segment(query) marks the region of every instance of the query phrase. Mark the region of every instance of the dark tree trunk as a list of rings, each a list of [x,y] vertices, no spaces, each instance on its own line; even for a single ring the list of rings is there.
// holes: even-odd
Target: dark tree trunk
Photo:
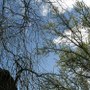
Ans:
[[[14,80],[10,74],[9,71],[8,71],[4,69],[1,69],[0,67],[0,90],[17,90],[17,88],[15,84]]]

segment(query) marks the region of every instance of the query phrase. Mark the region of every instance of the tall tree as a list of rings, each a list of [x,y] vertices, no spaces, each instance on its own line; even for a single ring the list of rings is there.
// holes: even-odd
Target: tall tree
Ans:
[[[47,39],[46,42],[46,47],[45,45],[43,51],[50,53],[48,52],[53,52],[57,55],[58,55],[60,59],[59,60],[57,63],[57,64],[59,67],[60,72],[59,74],[55,74],[55,78],[54,80],[54,76],[51,80],[47,79],[48,82],[53,82],[53,86],[57,84],[55,84],[55,80],[59,85],[57,86],[59,87],[55,86],[56,89],[54,90],[88,90],[90,89],[89,85],[90,71],[89,73],[90,64],[89,66],[90,60],[90,48],[89,50],[90,44],[89,39],[90,34],[89,30],[89,22],[90,8],[83,2],[76,2],[76,4],[74,5],[72,10],[64,12],[65,13],[60,13],[57,7],[55,7],[53,3],[49,1],[50,6],[51,5],[54,15],[54,17],[52,17],[56,20],[54,22],[50,22],[45,26],[46,30],[46,32],[50,34],[51,37],[52,35],[54,40],[52,42],[52,38]],[[58,0],[57,2],[59,3]],[[64,87],[63,89],[61,88]],[[52,74],[51,76],[53,76]],[[51,84],[50,85],[51,87]]]
[[[12,75],[14,78],[17,85],[18,89],[22,90],[26,90],[35,89],[38,87],[39,80],[38,79],[38,74],[36,73],[38,70],[38,66],[37,61],[38,63],[38,57],[36,53],[37,51],[38,53],[38,48],[40,45],[41,38],[39,34],[40,34],[41,26],[43,22],[42,17],[40,13],[40,9],[42,4],[43,3],[36,0],[0,0],[0,66],[5,69],[9,70]]]

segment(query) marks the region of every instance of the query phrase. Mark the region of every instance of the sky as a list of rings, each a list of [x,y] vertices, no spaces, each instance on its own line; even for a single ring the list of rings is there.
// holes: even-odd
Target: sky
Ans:
[[[50,0],[56,2],[54,5],[57,7],[58,7],[58,9],[62,11],[60,7],[62,7],[58,4],[61,4],[64,9],[64,13],[66,9],[67,10],[71,10],[73,7],[73,6],[77,0],[59,0],[57,3],[57,0]],[[70,41],[71,39],[71,36],[72,34],[70,30],[66,31],[63,33],[70,38],[70,40],[68,40],[65,38],[62,39],[61,37],[55,38],[53,41],[54,43],[58,45],[59,44],[65,44],[73,46],[74,44]],[[87,42],[88,38],[88,31],[87,33],[85,29],[79,29],[82,34],[82,36],[85,36],[83,37],[82,38],[83,42]],[[85,3],[89,8],[90,6],[90,0],[79,0],[77,1],[81,1],[85,2]],[[76,43],[78,43],[74,41],[76,40],[72,40]],[[65,5],[66,5],[66,6],[65,7]],[[76,38],[76,37],[75,36],[75,38]]]
[[[57,7],[60,12],[66,12],[64,11],[72,9],[74,4],[75,4],[76,1],[81,1],[86,2],[84,3],[88,6],[90,6],[90,0],[50,0],[55,7]],[[49,10],[48,5],[43,5],[42,9],[41,10],[42,15],[45,16],[48,14],[48,8]],[[40,0],[37,1],[40,2]]]
[[[63,45],[68,45],[71,46],[71,47],[76,48],[77,46],[75,44],[77,44],[77,45],[80,44],[78,42],[80,42],[82,40],[84,43],[88,43],[88,36],[89,35],[87,29],[81,29],[80,27],[79,32],[76,33],[76,35],[71,32],[71,30],[67,30],[64,32],[64,35],[68,36],[68,38],[65,37],[63,38],[61,37],[55,38],[53,41],[56,45],[63,44]],[[70,41],[72,40],[73,42]],[[80,38],[82,39],[80,40]],[[79,36],[77,37],[77,36]],[[68,38],[70,38],[68,39]],[[76,40],[78,40],[76,41]],[[79,41],[77,42],[77,41]],[[73,43],[73,42],[75,42]],[[76,43],[74,44],[74,43]],[[74,38],[73,38],[74,37]],[[79,37],[79,38],[78,37]],[[69,40],[70,39],[70,40]]]
[[[58,9],[60,12],[65,12],[66,10],[71,10],[73,8],[73,6],[77,0],[50,0],[51,2],[53,2],[53,5],[58,8]],[[46,69],[47,71],[49,70],[49,71],[51,70],[52,71],[53,68],[52,67],[55,66],[55,60],[54,60],[54,56],[52,57],[52,55],[48,57],[46,60],[47,63],[46,63]],[[73,44],[71,42],[66,39],[65,38],[61,40],[61,38],[60,37],[58,37],[53,40],[55,44],[59,44],[59,43],[66,43],[66,44],[70,44],[72,46]],[[48,7],[47,6],[43,6],[42,10],[43,12],[42,13],[43,16],[46,16],[48,14]],[[86,33],[84,29],[80,29],[82,31],[81,33],[82,33],[83,36],[85,36],[85,37],[83,37],[83,41],[85,42],[87,40],[87,37],[88,37],[87,31]],[[88,6],[90,6],[90,0],[79,0],[79,1],[82,1],[85,2],[86,5]],[[65,33],[66,35],[69,35],[69,38],[71,38],[71,32],[70,31],[65,31]],[[65,9],[63,10],[61,7],[62,6]],[[45,65],[42,65],[42,66],[45,66]],[[67,43],[66,42],[67,41]],[[52,58],[51,57],[52,57]],[[56,58],[57,59],[57,58]],[[45,63],[44,64],[45,64]],[[55,68],[55,67],[54,68]]]
[[[57,7],[58,7],[59,11],[62,11],[61,7],[63,7],[65,10],[73,8],[73,4],[74,5],[76,1],[81,1],[86,2],[84,3],[88,5],[86,6],[90,6],[90,0],[49,0],[54,3],[52,4]]]
[[[70,10],[72,9],[74,4],[75,4],[76,0],[49,0],[54,3],[52,4],[57,7],[60,12],[65,12],[66,9],[67,11],[67,9]],[[43,63],[42,61],[42,66],[44,66],[46,67],[46,70],[54,69],[52,68],[55,67],[55,63],[54,65],[56,57],[55,58],[53,54],[53,58],[52,55],[49,55],[49,57],[47,57],[45,61],[47,63]],[[49,8],[48,5],[42,5],[41,10],[41,11],[42,16],[47,16],[48,12],[49,12]],[[83,0],[89,7],[90,5],[90,0]],[[59,39],[60,42],[60,38],[59,36],[57,39],[55,39],[57,45]],[[37,0],[35,1],[41,2],[41,0]],[[61,6],[65,9],[65,10],[62,9]],[[21,4],[22,6],[22,3],[18,3]],[[19,0],[17,1],[21,2]],[[82,1],[82,0],[78,0],[81,1]],[[67,33],[68,33],[68,32],[67,31]],[[65,39],[64,38],[64,40],[65,40]],[[43,65],[43,64],[44,64],[45,65]]]
[[[53,3],[55,6],[58,7],[59,11],[62,12],[61,6],[60,5],[62,5],[62,7],[65,9],[63,12],[65,12],[65,10],[67,10],[67,9],[72,9],[73,8],[73,5],[75,3],[76,0],[62,0],[62,2],[60,2],[61,0],[50,0],[55,3]],[[56,69],[55,62],[56,61],[57,57],[51,54],[48,57],[47,56],[45,60],[44,63],[42,62],[42,66],[43,66],[43,68],[45,68],[46,71],[53,71],[54,69]],[[48,8],[48,5],[44,5],[42,6],[41,12],[43,16],[47,16],[48,13],[48,10],[49,8]],[[84,2],[89,6],[90,6],[90,0],[84,0]],[[56,40],[59,39],[58,37]],[[40,0],[37,1],[40,2]],[[20,4],[22,4],[21,2]],[[16,1],[17,1],[17,0]],[[18,1],[19,1],[19,0]]]

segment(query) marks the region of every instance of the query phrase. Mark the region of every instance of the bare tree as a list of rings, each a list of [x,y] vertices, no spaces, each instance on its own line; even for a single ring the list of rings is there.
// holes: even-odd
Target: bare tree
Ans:
[[[40,3],[35,0],[1,0],[0,3],[0,66],[5,69],[9,70],[9,71],[12,75],[15,80],[15,84],[17,84],[18,89],[23,90],[25,90],[36,89],[38,85],[36,84],[39,83],[37,73],[36,73],[38,66],[37,62],[38,62],[37,54],[36,53],[40,44],[39,39],[40,38],[39,35],[41,29],[40,25],[43,23],[41,15],[39,15],[40,13]]]

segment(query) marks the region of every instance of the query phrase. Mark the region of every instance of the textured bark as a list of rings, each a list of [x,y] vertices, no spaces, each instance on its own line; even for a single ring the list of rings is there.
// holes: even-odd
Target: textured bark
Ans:
[[[0,67],[0,90],[17,90],[17,88],[15,84],[14,80],[10,74],[9,71],[8,71],[4,69],[1,69]]]

